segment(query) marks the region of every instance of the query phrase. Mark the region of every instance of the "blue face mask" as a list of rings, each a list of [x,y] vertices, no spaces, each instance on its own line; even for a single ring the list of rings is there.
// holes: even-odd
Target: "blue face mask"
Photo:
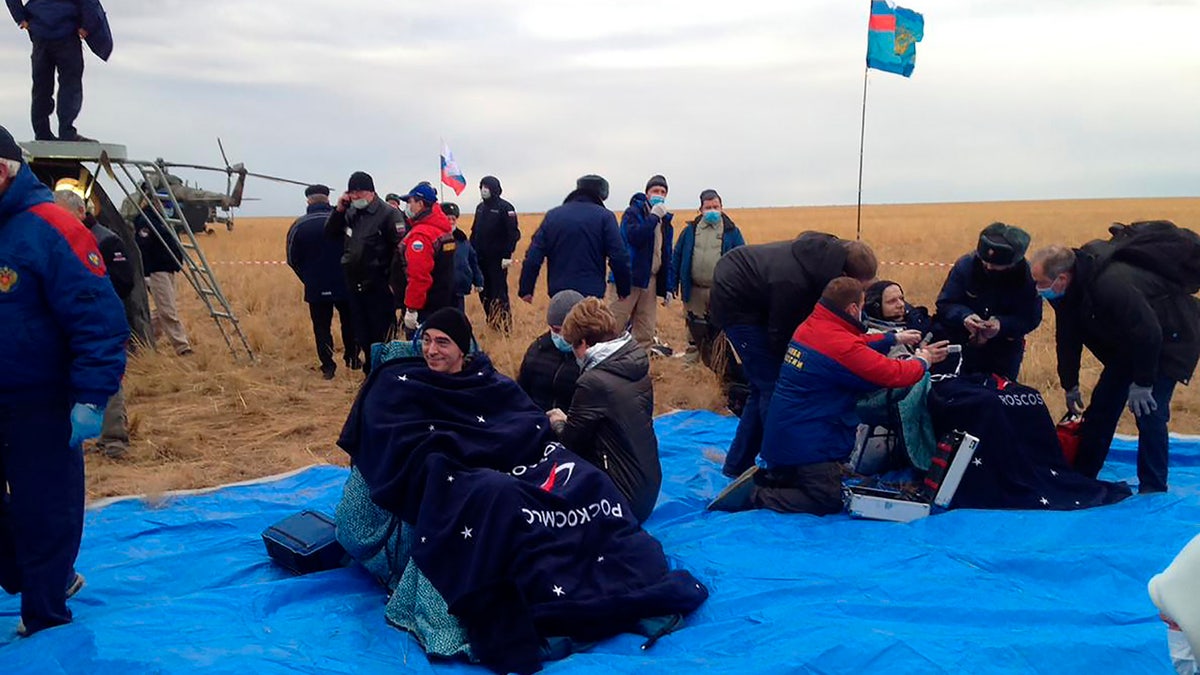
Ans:
[[[720,223],[722,219],[722,215],[720,211],[714,210],[703,212],[703,220],[707,223],[713,225]]]
[[[558,350],[564,353],[568,353],[572,352],[572,346],[558,333],[551,332],[550,335],[553,343]]]
[[[658,195],[654,195],[649,197],[649,201],[650,205],[654,206],[665,202],[665,197]]]
[[[1038,294],[1044,299],[1048,301],[1056,300],[1064,296],[1064,292],[1057,292],[1053,290],[1053,286],[1049,288],[1041,289],[1037,289]]]

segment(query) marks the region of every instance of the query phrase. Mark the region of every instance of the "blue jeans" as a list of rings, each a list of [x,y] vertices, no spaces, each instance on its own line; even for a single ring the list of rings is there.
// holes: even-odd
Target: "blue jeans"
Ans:
[[[1103,467],[1114,434],[1126,402],[1132,378],[1128,375],[1106,367],[1102,372],[1092,393],[1080,430],[1080,444],[1075,468],[1084,475],[1095,477]],[[1167,489],[1170,404],[1175,384],[1173,379],[1161,376],[1153,382],[1152,395],[1158,406],[1156,411],[1136,418],[1138,433],[1137,473],[1140,493],[1165,491]]]
[[[733,325],[725,328],[725,333],[741,360],[745,376],[748,381],[750,392],[739,422],[735,436],[726,457],[722,473],[735,478],[754,465],[761,448],[764,426],[769,404],[779,375],[781,363],[771,354],[766,326],[752,325]]]

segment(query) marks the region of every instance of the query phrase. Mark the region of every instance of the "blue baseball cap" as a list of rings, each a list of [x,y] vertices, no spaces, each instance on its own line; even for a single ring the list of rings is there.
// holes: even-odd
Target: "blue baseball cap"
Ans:
[[[408,202],[412,197],[420,200],[427,204],[437,203],[437,191],[427,182],[422,182],[413,188],[406,194],[400,197],[400,201]]]

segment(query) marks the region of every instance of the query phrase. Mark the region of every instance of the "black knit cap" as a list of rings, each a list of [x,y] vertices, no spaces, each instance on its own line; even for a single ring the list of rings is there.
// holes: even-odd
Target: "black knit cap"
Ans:
[[[16,142],[14,138],[8,130],[0,125],[0,158],[14,161],[23,162],[23,157],[21,149]]]
[[[664,176],[660,175],[655,175],[650,178],[645,187],[645,192],[649,192],[650,188],[657,186],[661,187],[665,190],[669,190],[667,182]]]
[[[422,326],[423,331],[434,329],[439,330],[447,334],[461,350],[465,354],[470,352],[473,339],[473,332],[472,327],[466,315],[454,307],[445,307],[436,311],[428,317]]]
[[[365,172],[357,171],[350,176],[348,183],[347,191],[366,191],[375,192],[375,188],[373,178]]]

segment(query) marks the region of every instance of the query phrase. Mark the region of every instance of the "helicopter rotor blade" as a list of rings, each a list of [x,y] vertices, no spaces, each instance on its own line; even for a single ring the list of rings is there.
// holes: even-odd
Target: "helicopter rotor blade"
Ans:
[[[224,173],[242,173],[245,168],[239,169],[238,166],[224,168],[202,165],[183,163],[167,162],[163,161],[160,165],[167,168],[183,168]],[[305,182],[253,172],[245,171],[246,175],[257,178],[276,182],[306,187],[311,184]]]
[[[222,158],[227,170],[226,173],[227,181],[226,194],[230,194],[232,189],[232,174],[227,156],[224,150],[222,141],[218,135],[217,139],[218,145]]]
[[[222,158],[224,162],[227,167],[229,166],[229,162],[220,137],[217,137],[217,141]]]

